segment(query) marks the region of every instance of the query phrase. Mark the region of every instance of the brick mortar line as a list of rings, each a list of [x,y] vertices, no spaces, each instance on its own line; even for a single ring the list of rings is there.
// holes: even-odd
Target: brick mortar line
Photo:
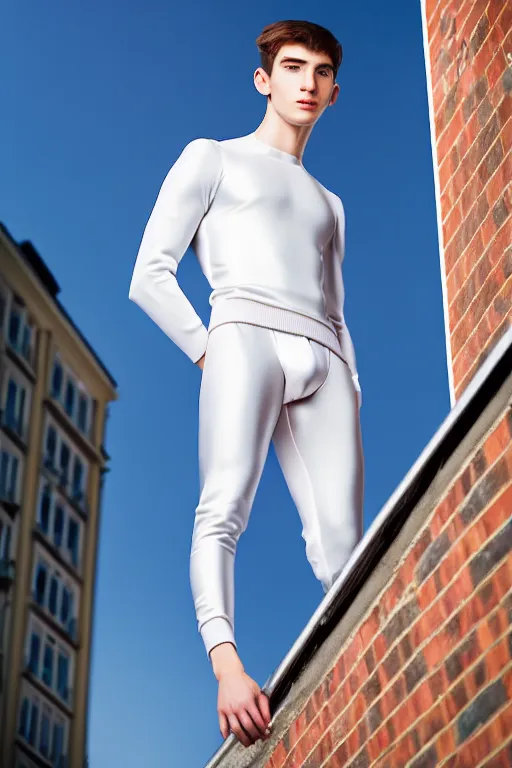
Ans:
[[[449,333],[454,334],[466,317],[467,313],[470,311],[472,306],[479,297],[479,296],[484,289],[486,284],[499,268],[503,266],[499,260],[488,273],[484,281],[466,308],[463,314],[459,319],[456,324]],[[474,269],[468,276],[468,280],[476,269],[481,260],[480,258]],[[509,215],[502,225],[503,226],[508,222],[511,217]],[[498,293],[499,294],[507,281],[507,278],[504,284],[499,288]],[[458,297],[459,293],[457,293],[454,299],[454,302]],[[492,217],[492,210],[489,212]],[[507,185],[512,187],[512,182],[511,185]],[[512,123],[512,117],[511,119],[511,125]]]
[[[512,484],[512,479],[508,484],[502,487],[501,492],[482,509],[478,516],[471,521],[471,525],[465,528],[461,533],[457,539],[452,542],[450,549],[470,530],[477,525],[480,520],[488,510],[491,504],[499,498]],[[430,604],[429,609],[438,601],[453,583],[468,564],[478,553],[474,553],[470,559],[466,560],[459,570],[455,572],[452,578],[437,595],[435,600]],[[391,653],[398,643],[415,625],[419,619],[422,612],[420,614],[413,623],[406,628],[403,633],[396,638],[376,666],[381,666]],[[367,651],[371,644],[371,641],[357,656],[351,669],[340,682],[336,689],[332,692],[331,697],[337,693],[347,680],[352,671]],[[390,585],[387,584],[372,604],[371,609],[367,612],[358,626],[358,628],[349,638],[346,645],[348,646],[356,634],[368,615],[370,615]],[[416,652],[421,651],[427,643],[431,642],[433,638],[444,630],[453,613],[443,621],[443,622],[430,637],[425,640],[417,647]],[[326,704],[324,704],[308,725],[290,751],[289,755],[296,746],[304,737],[320,714]],[[508,448],[505,448],[503,452],[497,457],[494,463],[489,466],[484,474],[483,473],[478,482],[473,488],[482,482],[485,477],[500,460],[505,454]],[[393,678],[391,678],[387,685],[381,692],[380,698],[389,690],[404,668],[401,668]],[[386,625],[388,625],[393,617],[403,607],[398,603],[394,610],[388,614],[386,624],[380,629],[381,633]],[[493,575],[502,561],[500,561],[485,578],[485,580],[478,585],[478,590],[488,580],[489,576]],[[369,678],[371,677],[372,672],[356,691],[353,695],[352,699],[359,694]],[[332,667],[324,676],[312,695],[322,686]],[[413,594],[418,588],[410,585],[408,590],[403,591],[405,596],[408,592]],[[426,528],[436,513],[437,506],[427,520],[425,527]],[[502,526],[493,533],[493,538],[509,523],[505,522]],[[342,716],[346,711],[349,705],[347,705],[338,715],[335,720]],[[459,609],[469,601],[469,597],[458,605]],[[408,666],[417,654],[417,653],[408,660],[404,667]],[[450,524],[451,516],[446,522],[441,531]],[[413,541],[408,551],[409,552],[415,547],[415,541]],[[489,436],[495,431],[496,427],[493,427]],[[481,441],[482,445],[488,437]],[[286,760],[282,767],[286,768]],[[459,476],[463,473],[464,469],[462,469]],[[468,466],[470,461],[464,466]],[[406,555],[401,559],[406,559]],[[459,646],[455,646],[454,651]],[[304,707],[299,715],[304,711]],[[343,652],[337,658],[339,659]],[[434,569],[433,573],[438,569]]]
[[[446,281],[448,279],[455,268],[460,259],[471,245],[476,235],[480,230],[482,225],[480,225],[464,248],[462,249],[454,263],[448,272],[446,272]],[[468,183],[470,183],[473,177],[480,167],[486,160],[488,156],[493,150],[497,142],[501,142],[501,132],[496,138],[491,146],[482,159]],[[458,229],[446,244],[443,241],[443,251],[445,252],[451,244],[455,237],[458,231]],[[484,221],[485,222],[489,214],[492,215],[492,209],[488,211]],[[502,165],[502,161],[494,173],[496,173]],[[467,215],[468,217],[474,207],[474,205]],[[485,188],[480,194],[480,195],[484,192]],[[488,180],[491,181],[492,177]],[[507,121],[506,126],[509,121]]]
[[[497,141],[500,140],[503,132],[512,118],[511,116],[506,122],[498,134],[493,143],[485,154],[467,182],[462,189],[458,197],[451,207],[442,221],[443,226],[454,209],[458,204],[461,199],[463,194],[466,189],[472,182],[480,167],[486,160],[489,154],[493,149]],[[505,163],[508,155],[504,154],[503,158],[484,185],[478,196],[467,213],[463,217],[463,221],[471,215],[473,210],[477,204],[480,197],[486,190],[489,185],[493,182],[495,176]],[[460,228],[460,224],[444,247],[446,248],[452,243]],[[488,122],[493,119],[493,117],[498,111],[498,106],[490,117]],[[510,185],[505,184],[505,189]],[[488,123],[481,130],[484,130]]]
[[[478,322],[469,335],[468,335],[460,349],[457,353],[452,362],[454,363],[462,352],[468,342],[477,332],[481,324],[485,319],[489,311],[485,311],[482,315]],[[474,377],[475,371],[478,370],[481,364],[477,359],[474,362],[461,380],[457,388],[460,393],[460,387],[465,388],[464,382]],[[502,294],[504,289],[510,281],[510,276],[500,288],[500,289],[494,298],[496,298]],[[494,334],[502,324],[507,322],[508,315],[504,315],[502,320],[493,332]],[[491,308],[492,304],[486,309],[488,310]],[[502,225],[505,226],[506,222]]]
[[[480,135],[486,128],[497,113],[502,102],[500,102],[493,111],[484,125],[480,127],[479,133],[477,134],[464,155],[459,161],[457,167],[450,177],[450,180],[453,179],[455,174],[471,150]],[[488,153],[487,152],[473,172],[470,178],[466,183],[442,220],[442,224],[445,223],[455,207],[461,199],[464,191],[471,182]],[[489,183],[501,165],[501,163],[486,183],[484,189]],[[501,134],[508,122],[508,119],[507,121],[500,131],[497,138],[499,138]],[[456,140],[456,142],[464,130],[464,128],[458,135]],[[479,104],[479,107],[485,99],[485,96]],[[490,151],[494,145],[494,141],[488,151]],[[450,243],[454,235],[453,235],[446,245]]]
[[[478,444],[475,452],[469,460],[463,465],[454,481],[448,489],[444,497],[444,500],[467,469],[470,467],[475,455],[496,432],[504,420],[503,414],[500,414],[498,418],[493,423]],[[512,477],[509,482],[501,487],[498,494],[491,499],[480,511],[478,515],[471,520],[471,525],[465,527],[458,537],[451,543],[450,550],[454,543],[459,542],[463,535],[475,524],[480,521],[489,508],[508,488],[512,482]],[[469,497],[506,455],[511,448],[510,443],[505,446],[503,450],[478,478],[464,498],[462,503],[469,498]],[[459,505],[456,512],[452,513],[439,530],[437,537],[441,535],[449,526],[452,523],[454,515],[458,513],[461,505]],[[431,522],[438,507],[435,508],[434,515],[429,516],[427,525]],[[429,577],[434,573],[437,568],[432,571]]]
[[[471,734],[471,738],[466,741],[461,743],[461,745],[470,742],[472,738],[477,736],[486,727],[490,725],[501,716],[506,709],[512,704],[511,700],[507,699],[502,707],[496,712],[492,716],[488,721]],[[489,757],[503,749],[512,739],[510,739],[497,747],[493,752],[488,754],[484,759],[485,762]],[[440,766],[445,765],[447,761],[457,754],[457,751],[445,757],[440,765]],[[435,735],[438,736],[448,729],[446,728],[453,726],[453,721]],[[512,668],[512,661],[501,670],[505,673],[510,668]],[[486,763],[484,762],[480,762],[475,768]]]
[[[447,125],[443,129],[436,141],[436,148],[443,137],[455,115],[462,107],[462,102],[455,111]],[[447,79],[452,69],[456,67],[457,61],[456,56],[450,63],[450,64],[442,76],[443,78]],[[475,31],[483,17],[487,12],[487,5],[478,18],[472,31]],[[468,14],[460,24],[460,29],[462,29],[472,12],[472,6],[470,2]],[[494,25],[488,27],[490,28],[488,34],[480,44],[480,48],[486,43],[494,26]],[[459,49],[462,42],[462,40],[457,39],[457,49]],[[470,33],[469,39],[467,43],[469,48],[469,42],[472,36]],[[495,25],[499,22],[499,15],[496,20]],[[450,88],[448,93],[451,91],[455,84]],[[464,129],[456,136],[458,138]],[[459,82],[460,76],[459,77],[456,82]],[[478,56],[479,50],[476,55]],[[446,97],[449,94],[445,94]],[[487,68],[484,73],[487,71]],[[458,37],[457,32],[456,35]]]
[[[477,360],[470,368],[458,384],[457,389],[456,399],[458,400],[460,392],[465,390],[468,383],[474,376],[476,372],[480,368],[481,364]],[[493,333],[498,333],[499,328],[507,322],[507,316],[505,316],[502,321],[497,327]],[[483,321],[486,315],[482,315],[481,321]],[[510,410],[510,405],[506,407]],[[472,333],[468,339],[473,335]]]
[[[383,698],[387,692],[391,689],[398,678],[422,651],[424,647],[434,639],[438,635],[442,633],[454,614],[460,612],[461,608],[468,603],[471,598],[471,596],[457,606],[457,610],[451,613],[436,630],[436,631],[416,647],[415,652],[389,681],[372,703],[366,709],[370,709],[375,703]],[[343,716],[351,705],[351,701],[360,693],[368,680],[373,675],[369,675],[352,696],[349,702],[338,714],[322,735],[332,728],[335,723]],[[421,611],[416,621],[411,624],[392,644],[385,655],[376,665],[375,670],[382,665],[399,640],[404,637],[406,633],[410,631],[421,617],[423,611]],[[478,586],[478,590],[473,591],[473,595],[487,584],[493,577],[497,571],[503,564],[505,558],[502,558],[492,569]],[[311,721],[289,753],[290,754],[297,745],[304,737],[323,710],[329,704],[327,700]],[[416,688],[433,675],[438,667],[435,667],[431,674],[423,678],[408,692],[408,696],[412,695]],[[488,613],[474,625],[473,629],[479,626],[482,622],[487,620],[493,613],[499,609],[501,602],[492,611]],[[400,707],[403,702],[400,702],[379,725],[378,731]],[[441,595],[453,582],[466,565],[466,563],[454,576],[450,582],[437,597],[432,605],[436,602]],[[348,678],[347,674],[330,696],[329,699],[335,695]],[[349,737],[362,721],[360,718],[344,738],[349,739]],[[465,641],[467,634],[450,652],[451,653],[455,652]],[[444,696],[459,682],[457,677],[453,684],[449,686]],[[318,746],[318,741],[308,755]],[[282,768],[286,768],[287,757]],[[509,523],[505,522],[503,528]],[[325,766],[325,761],[321,767]]]
[[[414,758],[415,759],[432,746],[432,742],[437,740],[443,733],[453,726],[456,719],[473,704],[474,700],[479,694],[477,693],[475,697],[469,701],[462,709],[457,711],[456,715],[446,723],[444,727],[435,733],[421,748]],[[493,714],[491,718],[474,731],[467,740],[463,741],[458,747],[468,743],[495,719],[501,715],[506,707],[510,705],[511,701],[507,699],[503,707]],[[485,652],[492,649],[506,637],[507,632],[505,632],[475,660],[472,665],[464,669],[464,673],[472,672],[475,667],[480,663]],[[409,727],[400,737],[400,741],[413,729],[415,724],[435,708],[440,700],[442,700],[447,694],[443,694],[434,704],[415,721]],[[498,680],[510,669],[512,669],[512,660],[501,669],[496,677],[486,683],[481,689],[484,690]],[[393,745],[400,742],[395,741],[388,746],[382,756],[383,758]],[[455,752],[445,758],[443,763],[457,753]],[[452,685],[445,693],[449,693],[454,686]]]
[[[450,310],[454,303],[458,298],[460,292],[464,287],[473,274],[474,275],[484,257],[487,253],[491,246],[496,236],[500,231],[502,227],[508,222],[510,217],[507,217],[494,236],[487,245],[482,253],[479,257],[474,263],[472,269],[464,279],[464,281],[457,290],[452,299],[448,305],[448,310]],[[512,181],[504,185],[504,191],[505,193],[512,184]],[[459,320],[457,326],[463,318],[474,299],[472,301]],[[505,159],[496,170],[493,176],[497,174],[501,167],[505,163]],[[453,266],[450,274],[460,260],[460,257]],[[500,264],[497,263],[493,268],[489,274]],[[492,216],[492,208],[488,213],[485,220],[490,212]],[[480,286],[479,292],[485,283],[485,280],[481,287]],[[491,176],[488,183],[492,181],[492,177]],[[475,294],[475,298],[479,294]],[[454,332],[457,327],[455,325]],[[464,248],[463,254],[466,250]],[[483,191],[481,192],[485,191],[485,187]],[[512,118],[509,119],[512,121]]]
[[[452,206],[447,216],[450,214],[461,198],[464,191],[473,180],[475,176],[490,154],[493,150],[497,142],[501,140],[502,133],[511,118],[509,118],[479,162],[461,191],[460,195]],[[494,111],[485,125],[481,129],[468,149],[468,150],[453,173],[450,179],[455,175],[481,134],[485,129],[498,111],[498,106]],[[488,180],[464,218],[468,218],[471,214],[477,204],[480,197],[485,191],[485,189],[499,169],[506,158],[505,154],[503,159]],[[444,245],[445,250],[450,246],[457,234],[461,226],[459,226]],[[446,218],[441,222],[444,225]]]
[[[457,27],[460,25],[461,30],[471,14],[473,7],[471,3],[468,3],[468,11],[463,20],[457,19],[456,14],[451,18],[455,18]],[[488,0],[487,5],[475,24],[474,31],[480,22],[483,15],[486,14],[487,10],[490,0]],[[444,77],[449,73],[452,66],[455,66],[456,61],[452,61],[446,71]],[[450,13],[450,4],[448,1],[446,9]],[[461,7],[464,8],[464,2]],[[462,41],[458,40],[456,41],[459,43]],[[427,25],[427,32],[428,30],[428,23]],[[498,21],[499,15],[496,21]],[[432,40],[432,42],[434,38],[434,34]],[[439,18],[439,23],[441,20]]]
[[[482,364],[477,358],[473,363],[461,379],[457,387],[457,392],[459,393],[466,388],[468,381],[472,379]],[[500,327],[507,322],[509,318],[507,314],[494,330],[493,334],[497,333]],[[463,350],[469,340],[474,335],[473,331],[467,338],[465,343],[457,355],[457,358]],[[485,313],[480,320],[475,328],[477,329],[487,316],[488,313]],[[510,277],[501,288],[505,288],[510,279]],[[505,410],[509,410],[511,405],[505,406]],[[502,292],[500,290],[498,297]],[[457,394],[456,399],[460,396]],[[490,338],[486,341],[489,342]],[[485,350],[487,344],[484,347]]]
[[[406,731],[400,734],[399,738],[390,743],[379,757],[379,760],[385,757],[392,747],[398,745],[410,731],[436,707],[438,703],[444,699],[467,675],[467,673],[472,671],[480,662],[485,651],[487,652],[496,646],[511,631],[509,630],[502,635],[475,660],[472,665],[464,669],[464,674],[459,675],[452,683],[434,703],[429,709],[424,712],[413,722],[409,726]],[[436,738],[455,723],[453,717],[444,727],[433,735],[430,740],[423,745],[418,755],[431,744],[432,740]],[[498,676],[486,682],[482,689],[483,690],[499,679],[510,669],[512,669],[512,661],[500,670]],[[328,761],[339,747],[341,743],[345,742],[357,727],[357,723],[340,744],[337,744],[335,748],[321,765],[320,768],[328,767]],[[390,713],[386,719],[381,722],[375,732],[388,722],[395,712],[402,706],[403,702],[399,702],[401,703]],[[350,756],[350,760],[354,761],[364,749],[368,743],[370,737],[368,737],[355,754]],[[470,700],[465,707],[458,711],[456,717],[458,717],[473,704],[473,700]],[[417,684],[408,694],[404,702],[410,697],[419,685]],[[432,677],[435,671],[434,669],[432,674],[421,679],[420,684]],[[480,621],[487,620],[489,614]],[[511,703],[508,699],[506,703]],[[497,610],[498,606],[493,610]]]
[[[498,747],[488,754],[475,768],[480,768],[480,766],[484,766],[489,763],[486,762],[488,757],[495,757],[501,750],[506,748],[512,744],[512,737],[507,740]],[[500,713],[501,715],[506,706],[506,704],[497,714],[496,718],[493,717],[493,720],[497,718]],[[510,705],[510,700],[506,703]]]

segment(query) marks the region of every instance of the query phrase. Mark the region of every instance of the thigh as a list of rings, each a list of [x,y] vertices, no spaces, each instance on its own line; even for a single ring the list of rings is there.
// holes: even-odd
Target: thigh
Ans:
[[[280,410],[284,386],[284,377],[277,358],[269,329],[242,323],[227,323],[214,328],[209,336],[199,395],[199,464],[201,489],[207,493],[209,478],[222,485],[223,493],[239,498],[242,493],[246,500],[253,498],[264,465],[270,442]]]
[[[323,385],[311,395],[283,406],[273,437],[276,454],[292,497],[301,517],[304,539],[319,522],[326,539],[332,534],[334,543],[343,529],[349,550],[362,536],[363,519],[364,463],[361,429],[357,396],[348,365],[331,351],[329,371]]]

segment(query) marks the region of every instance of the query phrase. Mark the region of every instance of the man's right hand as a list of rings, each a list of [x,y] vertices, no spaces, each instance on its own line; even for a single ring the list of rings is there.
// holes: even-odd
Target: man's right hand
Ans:
[[[200,367],[201,370],[203,370],[205,357],[206,353],[195,363]]]

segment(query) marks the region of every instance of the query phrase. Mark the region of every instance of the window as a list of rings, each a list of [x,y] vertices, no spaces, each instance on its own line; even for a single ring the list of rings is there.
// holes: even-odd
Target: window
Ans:
[[[60,619],[62,624],[67,624],[69,618],[70,600],[70,594],[69,590],[65,587],[63,587],[62,591]]]
[[[22,386],[11,377],[8,383],[4,419],[6,425],[17,434],[22,437],[24,433],[24,419],[25,411],[26,389]]]
[[[51,710],[44,704],[42,713],[40,734],[39,749],[40,752],[44,757],[48,757],[50,746],[49,742],[50,736],[50,724]]]
[[[51,468],[55,468],[55,458],[56,452],[57,436],[56,431],[54,427],[50,425],[47,429],[46,438],[46,448],[45,465]]]
[[[53,675],[53,668],[54,652],[53,645],[47,641],[45,648],[43,665],[42,680],[48,687],[52,687]]]
[[[41,640],[40,636],[36,632],[32,632],[30,648],[30,654],[29,658],[28,667],[31,673],[37,676],[39,672],[39,661]]]
[[[38,704],[33,701],[30,716],[28,736],[28,743],[35,747],[38,724],[39,713],[39,709]]]
[[[74,414],[75,397],[76,391],[74,383],[69,377],[66,384],[66,390],[64,406],[66,412],[70,418],[73,418]]]
[[[28,316],[26,309],[20,300],[13,297],[9,321],[8,334],[8,339],[9,343],[13,349],[30,363],[32,355],[32,348],[33,328]]]
[[[64,524],[64,511],[60,503],[58,501],[55,508],[54,529],[54,543],[57,548],[61,547],[62,543]]]
[[[80,459],[76,455],[75,457],[73,473],[73,487],[72,492],[73,498],[81,499],[82,495],[83,487],[82,489],[83,481],[83,465]]]
[[[61,484],[63,488],[67,487],[69,478],[70,450],[68,446],[64,441],[61,442],[60,463],[61,475],[60,473]]]
[[[56,616],[57,610],[58,579],[54,574],[51,578],[50,585],[49,600],[48,607],[50,612],[52,616]]]
[[[28,740],[28,727],[30,708],[30,703],[26,696],[23,700],[20,712],[20,717],[19,726],[18,730],[21,736],[26,740]]]
[[[18,465],[19,463],[18,458],[6,450],[2,450],[0,457],[0,498],[8,501],[17,502],[17,485]]]
[[[68,701],[69,693],[68,689],[69,671],[69,656],[64,652],[60,650],[58,658],[57,681],[57,693],[64,701]]]
[[[0,560],[9,561],[10,557],[10,553],[11,537],[12,529],[10,524],[3,522],[0,517]]]
[[[37,571],[35,585],[35,589],[34,596],[35,600],[40,606],[44,606],[47,576],[47,568],[45,564],[39,563]]]
[[[61,760],[65,749],[65,739],[67,727],[67,721],[63,718],[58,709],[48,702],[40,700],[33,690],[27,687],[22,694],[22,702],[19,716],[18,731],[21,737],[27,742],[41,755],[52,763],[53,768],[62,768]]]
[[[39,511],[39,525],[44,534],[48,534],[50,523],[51,501],[50,485],[45,484],[40,500]]]
[[[82,394],[79,395],[78,417],[77,422],[80,429],[83,433],[87,433],[87,425],[88,403],[88,399]]]
[[[51,390],[51,394],[55,399],[60,400],[61,395],[62,391],[63,377],[63,369],[61,363],[55,359],[53,371]]]
[[[51,758],[54,766],[59,766],[59,761],[62,755],[63,750],[64,732],[64,727],[62,723],[55,722],[53,729],[52,751]]]
[[[71,518],[69,518],[68,529],[67,548],[71,558],[72,563],[76,568],[78,565],[78,555],[79,533],[79,527],[77,522]]]

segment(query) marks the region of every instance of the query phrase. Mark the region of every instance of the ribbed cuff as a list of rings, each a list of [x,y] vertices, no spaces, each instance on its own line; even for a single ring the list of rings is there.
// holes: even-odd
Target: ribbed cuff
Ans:
[[[223,642],[231,642],[237,648],[233,630],[228,620],[223,617],[214,617],[206,622],[202,627],[200,631],[208,657],[213,648]]]

